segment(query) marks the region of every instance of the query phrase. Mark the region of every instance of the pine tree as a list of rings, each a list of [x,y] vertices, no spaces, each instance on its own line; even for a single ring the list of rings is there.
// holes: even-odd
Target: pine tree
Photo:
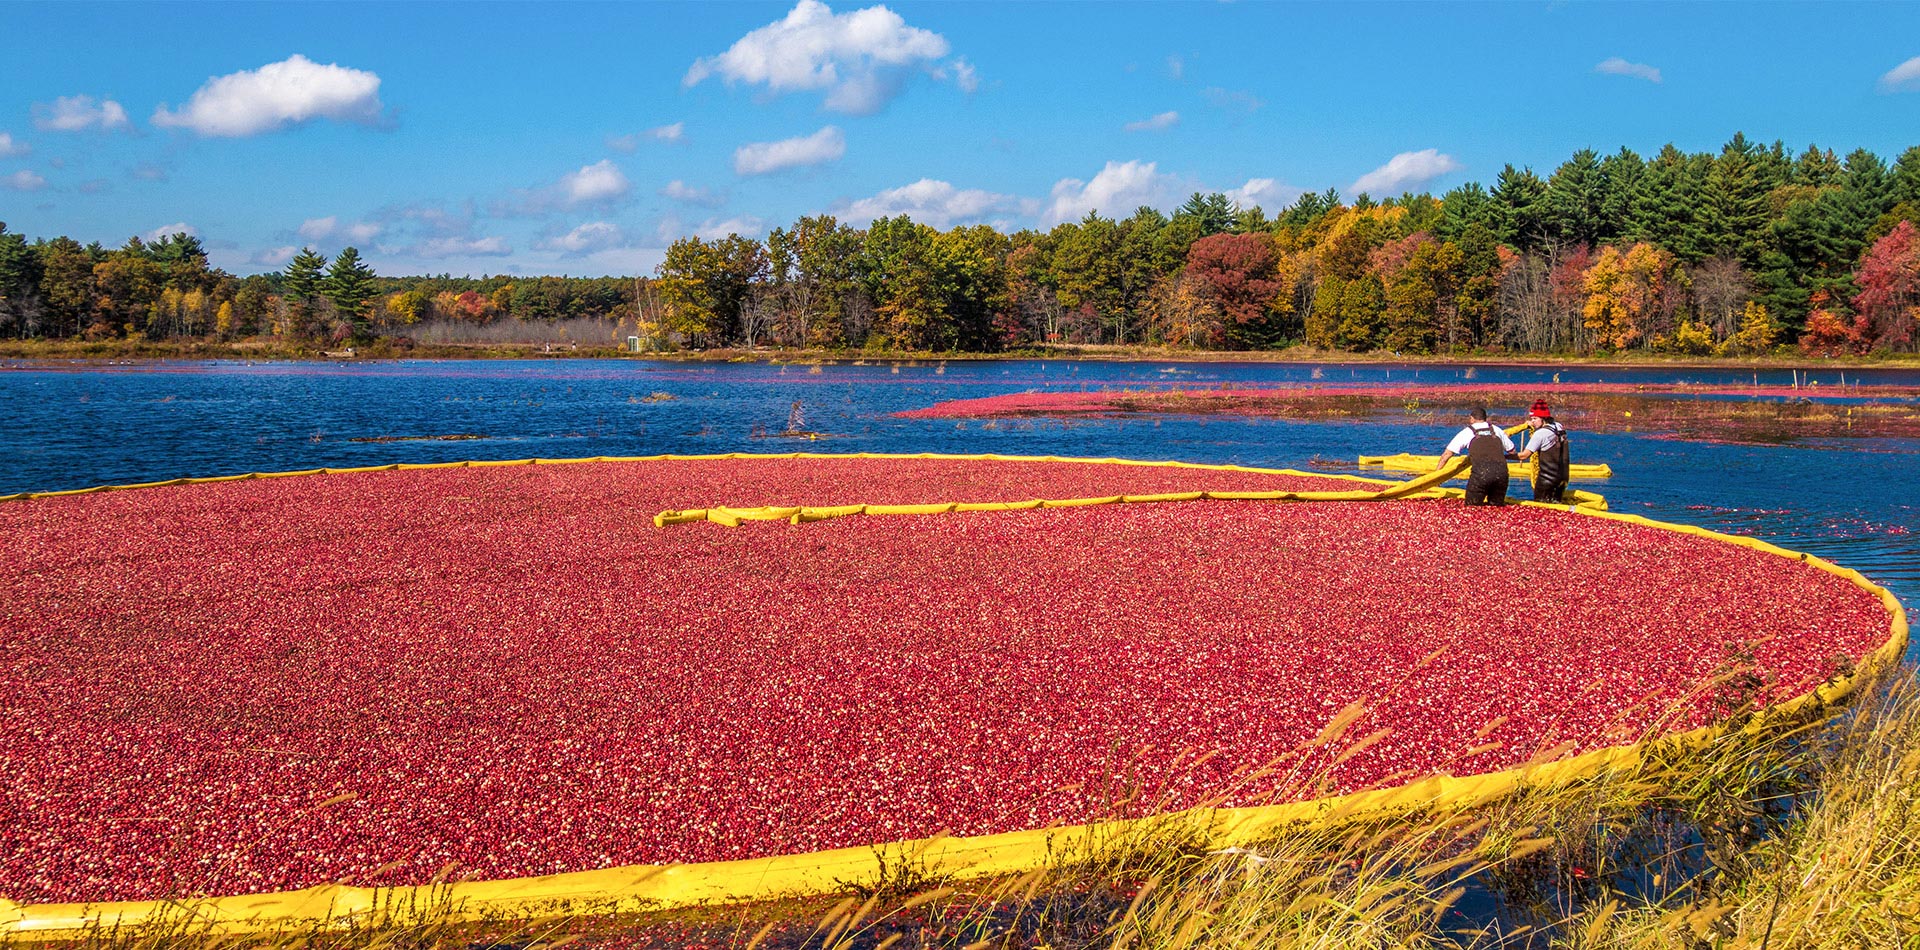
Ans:
[[[1790,183],[1815,188],[1822,188],[1833,184],[1840,174],[1840,163],[1831,150],[1822,150],[1811,144],[1795,161]]]
[[[1892,171],[1889,200],[1895,205],[1903,203],[1920,205],[1920,145],[1906,149],[1899,157]]]
[[[1590,149],[1581,149],[1556,170],[1547,182],[1546,206],[1550,219],[1550,229],[1556,239],[1565,244],[1593,244],[1602,239],[1606,182],[1597,153]]]
[[[1667,249],[1690,264],[1706,256],[1704,230],[1699,218],[1704,181],[1712,160],[1705,155],[1689,156],[1670,143],[1647,166],[1638,190],[1635,205],[1635,237]]]
[[[1232,202],[1225,194],[1216,192],[1204,194],[1195,191],[1175,213],[1174,218],[1191,218],[1199,223],[1201,238],[1233,229],[1235,221],[1235,208]]]
[[[1760,179],[1759,150],[1749,144],[1741,133],[1736,135],[1712,162],[1705,184],[1705,201],[1702,215],[1707,251],[1738,257],[1746,265],[1755,266],[1766,249],[1767,191]]]
[[[1546,242],[1548,221],[1547,186],[1530,168],[1517,170],[1510,164],[1504,167],[1491,194],[1493,205],[1496,233],[1501,241],[1523,251],[1538,248]]]
[[[1435,229],[1435,234],[1444,240],[1455,241],[1471,227],[1477,226],[1490,230],[1494,227],[1492,198],[1478,182],[1468,182],[1443,195],[1441,220]]]
[[[334,304],[338,311],[353,322],[355,336],[365,336],[368,329],[368,303],[374,295],[372,281],[376,275],[371,268],[361,262],[357,249],[350,246],[341,251],[327,271],[323,292]]]
[[[311,247],[303,249],[289,261],[284,271],[283,282],[285,288],[296,300],[305,301],[317,296],[322,292],[324,280],[323,273],[328,264],[327,259]]]
[[[1601,162],[1600,171],[1604,181],[1601,197],[1599,236],[1602,241],[1644,239],[1636,231],[1635,204],[1646,170],[1646,163],[1636,152],[1624,147]]]

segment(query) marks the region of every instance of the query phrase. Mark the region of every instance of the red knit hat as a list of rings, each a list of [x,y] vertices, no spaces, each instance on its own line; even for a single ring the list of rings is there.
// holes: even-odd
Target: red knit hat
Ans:
[[[1552,414],[1548,404],[1545,400],[1536,400],[1532,405],[1530,413],[1531,416],[1542,418],[1551,418]]]

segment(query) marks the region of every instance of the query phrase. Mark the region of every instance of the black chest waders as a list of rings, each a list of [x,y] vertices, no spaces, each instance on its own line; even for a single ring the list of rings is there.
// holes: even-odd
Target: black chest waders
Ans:
[[[1480,423],[1470,427],[1475,433],[1469,444],[1467,454],[1470,461],[1470,473],[1466,488],[1466,503],[1470,505],[1504,505],[1509,479],[1505,446],[1499,438],[1499,431],[1489,424]]]
[[[1557,423],[1546,423],[1543,427],[1553,432],[1556,437],[1554,445],[1537,453],[1538,469],[1534,484],[1534,501],[1560,503],[1563,499],[1563,493],[1569,480],[1570,468],[1570,446],[1566,430]]]

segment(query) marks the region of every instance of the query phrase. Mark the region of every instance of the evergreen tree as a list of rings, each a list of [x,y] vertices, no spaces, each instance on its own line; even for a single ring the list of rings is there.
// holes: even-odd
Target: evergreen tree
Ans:
[[[1769,191],[1761,181],[1760,151],[1745,140],[1744,135],[1736,134],[1713,161],[1705,183],[1705,203],[1701,214],[1707,250],[1736,257],[1749,266],[1756,266],[1766,247],[1767,196]]]
[[[1169,233],[1170,219],[1151,206],[1140,206],[1131,217],[1119,224],[1121,235],[1118,250],[1122,307],[1130,313],[1144,313],[1149,296],[1159,281],[1180,268],[1185,260],[1187,247],[1174,241]]]
[[[1848,155],[1838,182],[1835,210],[1838,216],[1837,226],[1856,243],[1855,252],[1848,257],[1857,257],[1858,250],[1864,248],[1866,231],[1892,205],[1894,181],[1882,160],[1866,149],[1858,149]]]
[[[1907,204],[1920,205],[1920,146],[1914,146],[1903,151],[1896,162],[1891,174],[1889,199],[1894,204]]]
[[[41,329],[39,289],[42,275],[40,257],[21,234],[7,232],[5,223],[0,221],[0,329],[24,337],[36,334]]]
[[[94,267],[106,254],[96,245],[84,247],[70,238],[63,236],[36,246],[41,265],[40,293],[48,309],[49,335],[58,337],[75,335],[87,329],[92,309],[95,286]]]
[[[1600,220],[1598,231],[1599,240],[1603,241],[1644,239],[1637,233],[1635,211],[1637,197],[1641,188],[1646,166],[1645,161],[1636,153],[1624,147],[1602,161],[1600,170],[1604,183],[1601,193]]]
[[[1790,181],[1793,184],[1817,188],[1823,188],[1833,184],[1839,176],[1841,168],[1840,163],[1831,150],[1822,150],[1812,144],[1796,159]]]
[[[283,285],[288,293],[297,301],[307,301],[322,294],[324,279],[324,271],[328,264],[328,259],[310,247],[305,247],[286,264],[283,276]]]
[[[1503,169],[1491,193],[1495,231],[1501,241],[1523,251],[1543,247],[1548,235],[1549,210],[1547,204],[1547,186],[1530,168],[1517,170],[1509,163]]]
[[[1414,195],[1409,193],[1401,196],[1393,204],[1405,211],[1398,228],[1402,237],[1422,232],[1434,233],[1442,223],[1444,212],[1440,201],[1428,193]]]
[[[364,337],[368,331],[368,303],[375,294],[373,281],[376,276],[371,268],[361,262],[357,248],[350,246],[342,250],[332,263],[327,272],[322,293],[335,304],[337,311],[352,321],[355,337]]]
[[[1597,153],[1590,149],[1581,149],[1556,170],[1547,182],[1546,206],[1551,222],[1549,229],[1554,239],[1565,244],[1595,244],[1604,237],[1604,217],[1606,182]]]
[[[1699,219],[1705,177],[1711,166],[1711,159],[1704,155],[1690,156],[1669,142],[1647,166],[1638,191],[1635,209],[1635,237],[1670,251],[1683,260],[1691,263],[1705,257],[1707,252],[1704,229]]]
[[[1494,226],[1494,210],[1492,198],[1478,182],[1468,182],[1446,193],[1442,199],[1442,216],[1435,230],[1436,235],[1447,241],[1457,241],[1463,233],[1471,227],[1481,227],[1490,231]]]
[[[1206,194],[1196,192],[1190,196],[1175,213],[1175,218],[1190,218],[1199,224],[1201,238],[1233,230],[1236,217],[1236,207],[1225,194],[1217,192]]]
[[[1783,142],[1777,139],[1770,148],[1758,150],[1754,153],[1757,178],[1763,191],[1769,193],[1789,183],[1793,172],[1794,163]]]

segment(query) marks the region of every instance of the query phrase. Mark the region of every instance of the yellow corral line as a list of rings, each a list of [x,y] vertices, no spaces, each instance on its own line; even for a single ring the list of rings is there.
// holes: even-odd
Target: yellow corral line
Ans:
[[[1396,787],[1271,806],[1197,809],[1151,818],[1029,830],[967,838],[939,838],[736,861],[618,868],[527,878],[402,887],[363,888],[328,885],[287,892],[181,900],[22,905],[0,900],[0,937],[63,939],[106,928],[180,924],[208,934],[240,934],[384,922],[393,926],[425,918],[478,921],[574,912],[619,912],[758,900],[832,892],[876,872],[876,849],[897,856],[912,855],[931,872],[961,879],[1029,872],[1096,840],[1174,822],[1186,824],[1219,848],[1250,843],[1289,825],[1397,816],[1418,809],[1470,807],[1498,800],[1521,787],[1562,784],[1637,764],[1653,739],[1479,776],[1433,776]],[[1848,695],[1866,678],[1899,661],[1910,634],[1905,610],[1892,594],[1850,569],[1761,541],[1575,506],[1573,513],[1701,536],[1796,560],[1848,580],[1879,597],[1890,618],[1888,639],[1855,670],[1775,708],[1790,718]],[[1046,457],[787,453],[778,455],[741,454],[401,465],[405,469],[521,464],[747,458],[934,458],[1151,465],[1217,470],[1264,471],[1230,466]],[[840,506],[836,508],[719,510],[735,518],[783,511],[788,519],[807,511],[828,517],[889,506]],[[1710,725],[1659,741],[1705,743],[1728,732],[1725,725]],[[1031,509],[1046,502],[968,504],[967,510]],[[1139,501],[1197,500],[1213,493],[1191,492],[1133,498]],[[80,494],[114,487],[7,497],[13,499]],[[890,506],[949,512],[959,505]],[[1128,500],[1123,497],[1072,501],[1110,503]],[[217,479],[184,479],[160,484],[196,483]],[[1397,484],[1418,494],[1417,480]],[[245,478],[351,470],[316,470]],[[1351,493],[1381,497],[1382,491]]]

